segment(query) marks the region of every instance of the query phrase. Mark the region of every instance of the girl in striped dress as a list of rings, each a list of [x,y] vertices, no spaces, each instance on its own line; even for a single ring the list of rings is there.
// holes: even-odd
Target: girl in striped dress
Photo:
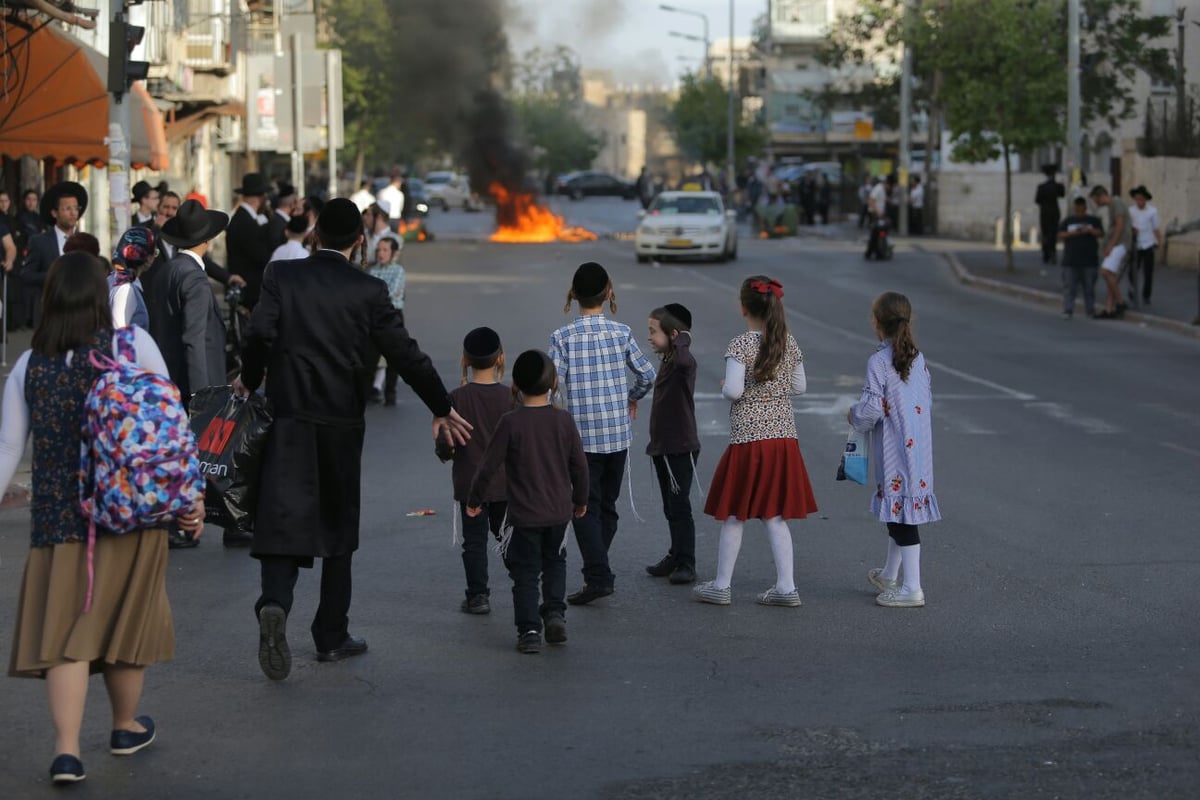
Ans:
[[[920,607],[926,604],[920,577],[919,525],[939,521],[941,516],[934,490],[930,375],[924,359],[916,345],[912,331],[912,311],[910,301],[902,294],[887,291],[875,299],[872,310],[875,331],[881,343],[876,353],[869,358],[862,398],[848,411],[848,421],[856,431],[872,434],[872,456],[878,488],[872,501],[872,513],[888,526],[889,541],[885,566],[868,571],[868,581],[880,592],[875,601],[884,607]]]

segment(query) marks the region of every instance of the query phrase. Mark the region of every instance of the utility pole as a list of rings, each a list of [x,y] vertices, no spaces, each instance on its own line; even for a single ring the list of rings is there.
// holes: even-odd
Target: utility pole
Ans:
[[[1176,13],[1177,23],[1177,48],[1176,57],[1177,61],[1176,80],[1177,104],[1176,111],[1177,131],[1180,147],[1188,140],[1190,124],[1186,91],[1185,68],[1185,28],[1184,21],[1186,8],[1182,4],[1177,7]]]
[[[727,190],[731,195],[736,184],[735,143],[735,129],[736,125],[735,110],[736,78],[734,72],[734,0],[729,0],[729,31],[727,61],[728,76],[727,139]]]
[[[899,233],[906,236],[909,231],[909,174],[911,166],[912,100],[913,59],[912,36],[912,23],[915,12],[915,0],[905,0],[902,24],[904,47],[902,65],[900,109],[899,176]],[[931,154],[927,151],[926,158],[930,158]]]
[[[302,62],[301,51],[301,41],[299,33],[294,33],[289,37],[292,72],[293,108],[293,146],[291,156],[291,181],[293,186],[297,188],[301,196],[306,196],[303,144],[301,140],[304,129],[303,122]]]
[[[326,130],[329,173],[327,191],[330,198],[337,197],[339,190],[337,177],[339,140],[342,134],[340,128],[342,99],[341,90],[340,50],[327,50],[326,55]]]
[[[1080,0],[1068,0],[1068,71],[1067,144],[1067,171],[1070,187],[1077,187],[1081,185],[1082,179],[1081,175],[1082,155],[1080,65],[1080,19],[1081,7]]]
[[[110,196],[110,227],[111,241],[115,242],[129,226],[131,217],[129,180],[131,131],[131,102],[129,91],[134,81],[146,79],[149,63],[130,60],[131,52],[141,43],[145,28],[128,24],[127,1],[119,0],[110,23],[109,36],[107,90],[115,97],[109,124],[108,142],[110,150],[108,165]],[[133,0],[133,4],[140,4],[141,0]]]

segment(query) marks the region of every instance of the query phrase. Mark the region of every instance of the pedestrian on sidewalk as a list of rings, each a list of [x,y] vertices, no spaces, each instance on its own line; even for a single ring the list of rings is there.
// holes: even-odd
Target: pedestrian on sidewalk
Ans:
[[[588,462],[575,421],[568,412],[554,407],[549,399],[559,384],[552,360],[542,351],[528,350],[516,359],[513,369],[514,399],[520,402],[517,409],[501,417],[470,488],[466,511],[469,518],[482,518],[484,497],[501,466],[505,469],[507,517],[502,549],[511,579],[518,652],[529,654],[540,652],[544,629],[546,643],[561,644],[567,641],[564,598],[566,577],[564,540],[567,522],[583,518],[589,493]]]
[[[123,233],[114,250],[112,261],[112,271],[108,277],[110,306],[112,311],[114,327],[119,328],[135,325],[149,332],[149,314],[139,276],[142,270],[154,261],[157,251],[157,237],[154,229],[143,226],[134,226]]]
[[[462,521],[462,560],[466,578],[466,596],[459,607],[463,613],[490,614],[487,542],[489,532],[499,540],[507,511],[505,474],[503,466],[498,467],[491,480],[480,489],[479,506],[485,513],[472,517],[467,512],[467,503],[473,479],[502,417],[515,408],[512,389],[501,382],[505,363],[500,336],[492,328],[480,327],[469,331],[463,341],[461,385],[450,392],[451,405],[464,417],[471,420],[474,427],[472,439],[458,448],[444,438],[435,442],[435,452],[443,462],[453,460],[452,479],[454,495]]]
[[[628,449],[632,441],[631,420],[636,418],[638,401],[650,391],[657,372],[641,351],[628,326],[605,318],[602,310],[606,302],[614,315],[617,308],[612,283],[605,268],[596,262],[583,263],[574,274],[563,313],[569,313],[573,302],[578,305],[579,314],[571,324],[559,328],[551,336],[549,352],[565,394],[566,406],[578,425],[587,457],[589,484],[586,515],[572,524],[583,561],[584,586],[567,598],[572,605],[583,605],[614,593],[615,579],[607,555],[617,530],[619,517],[616,506],[627,467]],[[634,374],[634,385],[629,387],[627,370]]]
[[[464,445],[471,427],[451,406],[449,396],[432,362],[408,334],[382,283],[351,264],[350,257],[364,242],[360,211],[347,198],[335,198],[323,206],[315,229],[320,248],[308,259],[273,262],[263,276],[261,298],[253,314],[245,342],[242,375],[234,381],[235,391],[244,396],[257,389],[266,376],[266,394],[276,414],[264,448],[251,555],[260,560],[262,589],[254,610],[259,623],[259,665],[268,679],[281,680],[289,675],[292,660],[285,629],[300,568],[312,568],[315,558],[323,559],[319,604],[311,629],[319,662],[335,661],[365,653],[368,643],[349,634],[348,623],[352,584],[351,561],[359,542],[360,482],[367,383],[361,379],[366,368],[374,365],[372,348],[385,356],[434,414],[433,433]]]
[[[393,306],[400,314],[401,323],[404,323],[404,310],[406,291],[406,272],[398,261],[401,244],[395,234],[382,237],[376,246],[375,261],[367,268],[367,273],[383,281],[388,289],[388,294]],[[384,363],[376,367],[371,398],[376,403],[381,397],[386,407],[394,407],[397,402],[397,386],[399,374],[396,369]]]
[[[697,364],[690,351],[692,315],[684,305],[673,303],[650,312],[648,341],[650,348],[660,355],[661,361],[655,381],[649,425],[649,442],[645,453],[651,457],[657,477],[670,536],[670,548],[667,555],[645,569],[652,577],[668,577],[671,584],[689,584],[695,582],[695,529],[690,496],[700,445],[696,424],[694,395]]]
[[[242,197],[229,222],[226,240],[228,271],[245,281],[241,304],[251,311],[254,307],[260,294],[263,272],[277,243],[271,241],[270,221],[266,214],[266,197],[272,187],[261,173],[246,173],[243,178],[241,186],[234,191]]]
[[[1135,241],[1135,254],[1130,272],[1130,299],[1135,301],[1138,286],[1139,274],[1141,282],[1141,297],[1143,305],[1149,305],[1151,300],[1156,248],[1162,247],[1162,228],[1157,208],[1148,204],[1153,197],[1143,184],[1130,191],[1135,204],[1129,211],[1134,231]]]
[[[818,510],[798,442],[792,396],[807,391],[802,352],[787,328],[781,283],[764,275],[747,278],[740,288],[739,299],[748,330],[733,339],[727,347],[722,395],[730,401],[730,441],[714,472],[704,512],[722,522],[715,579],[698,584],[693,591],[698,601],[722,605],[731,604],[731,583],[746,520],[763,520],[776,566],[776,583],[756,598],[763,605],[797,607],[802,604],[794,582],[793,546],[787,519],[802,519]]]
[[[1062,276],[1063,294],[1063,319],[1072,319],[1076,291],[1082,291],[1087,317],[1095,317],[1095,284],[1100,263],[1099,254],[1099,241],[1103,236],[1103,225],[1099,218],[1087,213],[1087,201],[1081,196],[1073,200],[1071,214],[1060,223],[1056,240],[1063,242]]]
[[[858,432],[871,434],[871,460],[875,468],[877,490],[872,501],[872,513],[887,526],[889,538],[885,567],[869,570],[867,579],[878,592],[876,604],[887,607],[918,607],[926,605],[920,575],[920,525],[939,521],[941,516],[934,490],[930,374],[912,332],[912,309],[909,301],[902,293],[886,292],[875,299],[872,309],[874,332],[882,344],[869,359],[862,397],[847,413],[848,422]]]
[[[1056,179],[1059,164],[1046,164],[1041,167],[1047,179],[1038,185],[1035,195],[1035,202],[1039,208],[1039,231],[1041,238],[1043,264],[1050,265],[1056,263],[1056,249],[1061,218],[1059,200],[1065,196],[1065,186]]]
[[[925,189],[920,176],[913,176],[911,180],[912,186],[909,201],[910,210],[909,231],[911,235],[920,236],[924,233],[923,217],[925,201]]]
[[[310,253],[304,242],[308,235],[308,222],[306,216],[300,214],[289,217],[284,226],[286,241],[274,249],[270,258],[271,262],[275,261],[307,258]]]
[[[1101,271],[1106,284],[1106,309],[1097,315],[1098,319],[1116,318],[1123,315],[1128,305],[1121,302],[1120,287],[1120,277],[1132,247],[1133,237],[1133,228],[1127,204],[1121,198],[1112,196],[1104,186],[1097,185],[1090,191],[1090,196],[1097,207],[1108,207],[1111,227],[1107,234],[1103,249],[1103,259],[1101,263]]]
[[[19,356],[5,385],[0,433],[0,491],[8,488],[32,433],[31,540],[17,607],[9,676],[45,679],[55,734],[55,756],[49,772],[55,785],[84,780],[80,741],[89,675],[102,672],[112,708],[110,753],[127,756],[151,744],[156,734],[152,719],[137,715],[147,666],[174,657],[174,631],[165,583],[168,550],[166,533],[160,528],[113,535],[100,528],[89,555],[89,523],[79,504],[79,473],[85,400],[99,372],[91,363],[92,354],[117,355],[103,262],[80,251],[56,259],[47,273],[42,317],[33,335],[31,349]],[[167,367],[148,332],[133,329],[134,358],[140,367],[166,377]],[[198,535],[203,527],[204,508],[201,500],[177,521],[182,528]],[[88,579],[94,562],[91,604],[87,607]]]

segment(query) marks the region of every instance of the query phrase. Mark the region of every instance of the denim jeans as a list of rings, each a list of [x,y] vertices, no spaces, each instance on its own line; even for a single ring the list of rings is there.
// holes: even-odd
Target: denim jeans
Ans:
[[[467,581],[466,596],[470,597],[474,595],[489,595],[488,580],[488,534],[498,535],[507,510],[507,502],[500,501],[482,504],[483,512],[473,519],[467,515],[465,504],[459,504],[463,530],[462,559]]]
[[[663,511],[668,523],[671,544],[669,556],[677,566],[695,567],[695,528],[690,499],[690,492],[694,474],[693,457],[698,457],[698,453],[655,456],[653,460],[663,501]]]
[[[1089,316],[1095,313],[1095,285],[1098,271],[1098,267],[1084,267],[1062,266],[1063,295],[1063,311],[1069,314],[1073,312],[1077,290],[1082,287],[1085,309]]]
[[[628,450],[612,453],[586,453],[589,472],[589,495],[586,515],[573,521],[573,526],[583,562],[582,573],[585,581],[588,585],[599,588],[612,588],[616,579],[609,566],[608,552],[616,532],[619,518],[616,507],[623,479]]]
[[[505,557],[505,563],[513,583],[514,618],[518,633],[543,630],[543,618],[550,614],[565,615],[566,554],[564,546],[566,524],[536,528],[514,527]],[[539,606],[539,576],[541,585],[541,601]]]

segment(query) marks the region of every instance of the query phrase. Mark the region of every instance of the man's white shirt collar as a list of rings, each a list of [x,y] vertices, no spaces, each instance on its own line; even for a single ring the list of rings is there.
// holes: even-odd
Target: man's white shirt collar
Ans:
[[[180,253],[185,254],[191,258],[200,268],[203,272],[204,268],[204,263],[202,258],[194,252],[190,250],[183,249],[178,251]]]

